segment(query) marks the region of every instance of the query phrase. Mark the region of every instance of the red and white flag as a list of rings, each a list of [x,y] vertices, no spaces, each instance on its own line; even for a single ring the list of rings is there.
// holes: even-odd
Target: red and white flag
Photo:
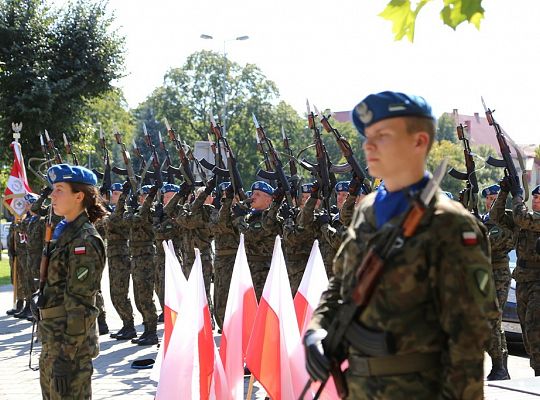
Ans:
[[[24,199],[24,195],[32,192],[29,186],[26,173],[22,151],[20,143],[13,141],[10,146],[13,150],[14,154],[14,160],[11,171],[4,194],[4,203],[7,209],[15,216],[21,217],[25,212],[26,201]]]
[[[167,244],[164,240],[162,243],[165,253],[165,271],[164,316],[164,333],[162,343],[159,349],[150,377],[153,381],[159,381],[160,374],[161,370],[162,362],[167,350],[175,323],[180,309],[182,300],[187,288],[187,281],[181,269],[181,266],[175,254],[173,243],[169,240]]]
[[[161,373],[157,389],[156,399],[160,400],[209,399],[210,397],[215,364],[214,343],[209,311],[202,272],[202,266],[199,249],[195,249],[195,261],[189,277],[187,287],[169,343],[166,355],[162,362]]]
[[[322,256],[320,252],[318,240],[315,240],[299,287],[294,299],[295,310],[301,337],[303,336],[311,319],[313,312],[318,305],[322,294],[328,288],[328,279]],[[319,397],[322,400],[340,400],[332,377],[330,377]],[[317,391],[320,383],[312,384],[312,390],[314,394]]]
[[[265,389],[269,397],[276,400],[298,398],[308,378],[305,368],[305,362],[303,346],[301,345],[300,338],[287,271],[281,245],[281,241],[278,235],[276,238],[271,265],[258,308],[254,326],[247,350],[246,363],[252,373]]]
[[[312,314],[314,310],[318,305],[322,294],[328,287],[328,280],[322,256],[320,252],[318,240],[315,240],[300,284],[297,292],[294,298],[295,313],[297,318],[300,335],[302,337],[311,319]]]
[[[230,285],[222,332],[220,347],[220,354],[232,395],[235,400],[242,400],[244,396],[244,361],[257,310],[257,302],[246,254],[243,234],[241,234]]]

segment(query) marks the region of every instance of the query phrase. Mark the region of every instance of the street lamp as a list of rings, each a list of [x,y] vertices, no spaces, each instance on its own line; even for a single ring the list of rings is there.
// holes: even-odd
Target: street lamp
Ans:
[[[222,115],[222,119],[223,135],[226,136],[226,112],[227,108],[226,89],[227,69],[226,68],[227,62],[226,43],[234,41],[244,41],[249,39],[250,36],[244,35],[231,39],[223,40],[223,58],[222,81],[222,94],[223,100]],[[211,35],[205,34],[201,34],[200,37],[202,39],[206,39],[211,40],[215,38]]]

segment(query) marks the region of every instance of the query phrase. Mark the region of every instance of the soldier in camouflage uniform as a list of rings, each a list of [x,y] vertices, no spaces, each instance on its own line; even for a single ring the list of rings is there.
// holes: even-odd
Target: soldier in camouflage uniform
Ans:
[[[505,210],[495,209],[490,212],[500,190],[499,185],[493,185],[482,190],[482,195],[486,200],[486,209],[488,212],[481,217],[487,229],[491,247],[491,261],[495,286],[499,307],[498,318],[491,321],[491,336],[487,350],[492,360],[492,369],[488,375],[486,380],[499,380],[510,379],[506,362],[508,355],[508,351],[504,331],[501,327],[503,310],[507,299],[511,278],[508,253],[515,247],[515,224],[514,226],[511,210]],[[493,213],[501,223],[494,223]]]
[[[532,211],[528,210],[522,198],[522,190],[518,183],[507,177],[500,182],[501,190],[491,211],[492,217],[497,223],[502,223],[502,219],[506,217],[505,206],[509,191],[513,194],[512,204],[513,220],[518,229],[516,246],[517,264],[512,275],[516,282],[516,291],[517,311],[523,334],[524,344],[530,359],[530,364],[535,372],[535,376],[540,376],[540,326],[539,322],[540,304],[538,297],[540,290],[540,185],[532,191]],[[497,214],[493,215],[497,209]]]
[[[258,300],[260,299],[270,267],[276,235],[281,234],[281,225],[278,219],[279,203],[273,201],[272,195],[275,190],[268,183],[261,181],[256,181],[251,187],[251,211],[246,215],[239,206],[233,208],[234,216],[233,225],[239,232],[244,234],[247,258],[250,269],[256,295]]]
[[[172,240],[176,230],[176,226],[171,218],[165,213],[164,209],[170,201],[173,196],[181,190],[178,185],[168,183],[161,187],[161,192],[163,196],[163,204],[156,205],[153,218],[153,225],[155,237],[156,252],[155,263],[156,267],[155,282],[155,291],[158,296],[162,311],[158,319],[159,322],[163,322],[164,299],[165,281],[165,254],[162,242]],[[182,263],[181,257],[178,262]]]
[[[31,320],[32,316],[30,306],[31,297],[33,293],[32,282],[33,277],[27,262],[28,262],[28,227],[31,216],[30,211],[30,204],[26,200],[26,211],[24,217],[17,226],[16,237],[17,243],[16,247],[17,261],[17,279],[20,284],[21,294],[25,301],[25,305],[22,311],[13,315],[15,318]]]
[[[489,334],[489,318],[496,314],[497,308],[489,258],[489,248],[485,228],[459,204],[436,192],[415,233],[392,251],[383,262],[383,268],[371,295],[349,328],[342,346],[349,364],[345,377],[351,399],[481,399],[483,395],[483,366],[484,350]],[[435,120],[429,107],[422,98],[391,92],[369,96],[353,110],[353,120],[357,128],[366,138],[363,145],[370,173],[382,178],[384,182],[375,193],[368,195],[362,202],[349,227],[347,236],[334,261],[334,273],[304,337],[308,371],[315,380],[327,379],[329,364],[322,342],[343,301],[348,301],[356,284],[355,272],[374,242],[384,242],[410,205],[406,192],[423,190],[429,181],[429,175],[424,175],[425,161],[435,133]],[[369,346],[365,341],[376,336],[379,346]]]
[[[211,220],[215,211],[211,194],[215,186],[215,177],[210,180],[205,188],[200,188],[196,193],[196,198],[190,205],[186,205],[183,212],[179,214],[176,220],[177,225],[182,231],[184,255],[184,263],[183,265],[184,273],[188,278],[195,259],[195,248],[199,248],[201,257],[203,275],[208,304],[211,312],[213,315],[213,304],[210,292],[210,288],[213,271],[213,251],[211,245],[213,234],[211,230]]]
[[[217,217],[212,226],[212,230],[214,233],[215,255],[214,268],[214,306],[216,322],[222,329],[229,290],[235,259],[239,244],[239,233],[233,226],[231,209],[234,202],[234,194],[231,186],[229,182],[225,182],[220,185],[219,191],[222,195],[221,206]]]
[[[10,271],[11,279],[11,283],[16,286],[16,303],[14,308],[6,312],[7,315],[13,315],[19,313],[23,310],[24,304],[24,299],[22,285],[20,279],[18,275],[18,269],[17,264],[18,264],[16,248],[18,242],[17,237],[18,224],[15,219],[11,223],[8,234],[7,241],[8,252]],[[15,283],[13,280],[14,276],[16,281]]]
[[[288,274],[292,295],[295,295],[303,276],[315,237],[316,233],[314,229],[309,229],[313,223],[313,217],[308,218],[307,230],[304,221],[305,216],[301,209],[297,211],[296,215],[292,215],[283,221],[283,244]],[[306,183],[301,186],[301,191],[302,195],[311,193],[312,183]],[[307,201],[307,197],[302,203],[305,204]]]
[[[90,399],[92,395],[91,391],[92,359],[98,355],[99,349],[96,325],[98,310],[95,305],[96,297],[105,263],[105,248],[102,240],[92,223],[106,214],[105,208],[100,204],[98,192],[94,186],[97,180],[94,174],[86,168],[60,164],[50,168],[47,175],[54,188],[51,196],[55,214],[65,217],[56,227],[51,245],[47,279],[41,299],[43,306],[40,310],[39,330],[41,334],[42,348],[40,359],[40,382],[43,399]]]
[[[157,187],[151,187],[146,185],[141,188],[141,194],[138,202],[143,204],[136,210],[129,208],[124,214],[124,218],[130,229],[130,235],[129,237],[133,285],[136,307],[143,317],[144,333],[138,338],[132,339],[132,343],[140,345],[153,345],[159,343],[156,332],[157,328],[157,317],[156,309],[153,298],[155,271],[154,259],[155,255],[154,234],[152,227],[152,216],[151,205],[157,191]]]
[[[107,243],[106,250],[109,274],[110,288],[110,293],[112,304],[122,321],[123,325],[120,330],[109,335],[118,340],[127,340],[135,338],[137,335],[134,325],[134,320],[132,304],[129,295],[129,285],[131,273],[131,267],[128,243],[129,235],[129,226],[123,217],[125,210],[125,205],[130,186],[128,181],[124,187],[119,183],[113,183],[111,186],[111,212],[107,217],[103,218],[103,226]]]

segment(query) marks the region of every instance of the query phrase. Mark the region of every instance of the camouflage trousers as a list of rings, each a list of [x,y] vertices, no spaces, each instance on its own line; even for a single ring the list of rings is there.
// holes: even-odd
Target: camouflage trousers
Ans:
[[[162,310],[164,310],[164,301],[165,279],[165,254],[163,250],[158,248],[155,259],[155,291],[158,297],[160,304]]]
[[[28,252],[27,257],[26,265],[27,271],[28,286],[32,294],[38,289],[39,275],[39,271],[42,253],[42,252],[33,250]]]
[[[26,255],[17,255],[15,263],[16,273],[17,295],[17,299],[29,299],[32,293],[31,288],[29,283],[30,281],[28,272],[26,259]]]
[[[216,260],[214,264],[215,273],[214,274],[214,299],[215,315],[216,321],[221,328],[223,328],[223,324],[230,285],[235,261],[235,255],[228,255],[226,256],[220,255]]]
[[[509,288],[511,280],[511,274],[508,263],[493,264],[493,274],[499,308],[498,318],[490,321],[491,329],[491,333],[488,345],[487,351],[492,359],[501,359],[503,355],[508,354],[507,344],[504,332],[501,326],[502,320],[502,314],[508,295]]]
[[[152,330],[156,328],[157,324],[157,319],[156,308],[153,299],[155,273],[154,256],[153,246],[151,247],[148,253],[133,255],[131,262],[132,264],[132,274],[134,294],[136,307],[143,317],[143,322],[148,330]]]
[[[108,257],[108,261],[111,299],[114,307],[124,324],[133,321],[133,310],[131,301],[129,297],[129,285],[131,273],[131,267],[130,258],[128,254]]]
[[[40,356],[39,364],[40,380],[42,395],[43,400],[84,400],[92,398],[91,381],[93,370],[92,358],[88,355],[80,358],[75,358],[71,372],[68,394],[62,397],[55,391],[52,376],[52,366],[54,361],[58,356],[59,350],[59,346],[49,346],[44,343]]]
[[[516,289],[517,312],[522,330],[525,348],[530,358],[530,366],[534,369],[540,369],[540,281],[530,281],[528,282],[517,282]]]
[[[270,268],[271,261],[250,261],[250,257],[248,255],[248,261],[253,282],[255,293],[258,301],[260,301],[264,287]]]

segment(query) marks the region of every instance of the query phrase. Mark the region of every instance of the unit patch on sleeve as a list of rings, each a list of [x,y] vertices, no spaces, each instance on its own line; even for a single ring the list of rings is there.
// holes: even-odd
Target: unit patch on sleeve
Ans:
[[[86,254],[86,247],[84,246],[74,247],[74,254],[77,255],[81,255]]]

